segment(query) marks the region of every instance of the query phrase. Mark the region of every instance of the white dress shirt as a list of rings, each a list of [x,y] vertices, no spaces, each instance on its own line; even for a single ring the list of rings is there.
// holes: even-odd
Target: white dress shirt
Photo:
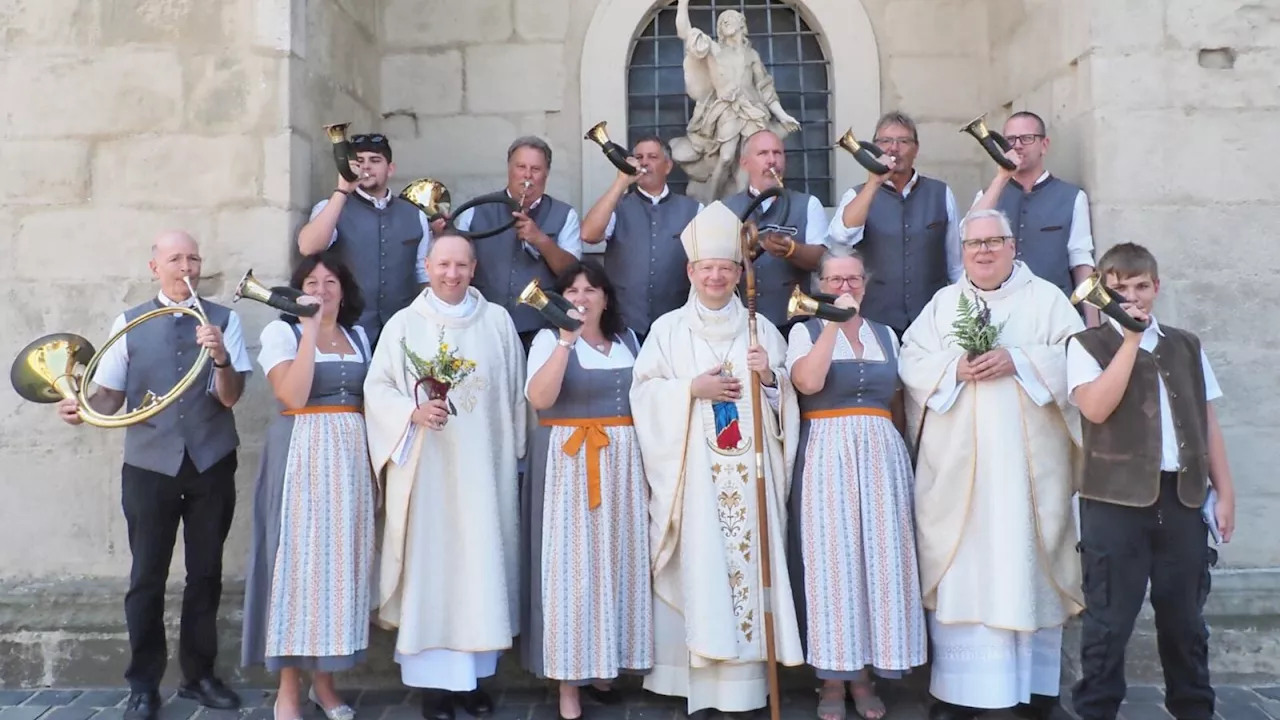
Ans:
[[[1067,345],[1067,386],[1070,403],[1075,404],[1074,389],[1099,378],[1103,371],[1099,364],[1079,343],[1075,338],[1070,338]],[[1181,469],[1176,436],[1167,389],[1162,377],[1157,373],[1162,450],[1161,470],[1173,472]],[[1205,381],[1206,403],[1223,396],[1206,354],[1201,349],[1200,360]],[[1144,331],[1139,345],[1140,349],[1149,353],[1153,351],[1164,334],[1153,315],[1149,326]],[[1109,325],[1117,332],[1124,332],[1114,319],[1106,317]]]
[[[612,339],[608,354],[603,353],[579,336],[573,348],[577,356],[577,361],[584,370],[633,368],[636,359],[624,342]],[[530,381],[551,357],[558,345],[559,330],[542,329],[535,336],[530,348],[527,363],[527,375],[524,390],[527,399]],[[633,331],[627,329],[632,339],[639,346],[638,338]]]
[[[945,249],[949,280],[953,283],[959,279],[963,273],[960,231],[956,200],[950,186],[945,186],[945,207],[948,224],[945,239]],[[852,248],[863,240],[866,226],[846,227],[843,220],[844,209],[858,196],[855,188],[849,188],[842,197],[828,227],[828,234],[832,242]],[[918,183],[920,176],[916,170],[902,192],[904,198],[909,197]],[[886,186],[897,189],[891,180],[887,180]]]
[[[576,210],[570,205],[564,225],[559,232],[556,238],[556,245],[578,259],[581,259],[583,250],[580,232],[580,220]],[[469,231],[474,215],[474,209],[469,209],[456,218],[455,227],[461,231]],[[541,257],[541,253],[526,241],[523,246],[536,257]],[[540,196],[525,212],[530,215],[540,204],[544,196]],[[509,188],[506,193],[511,196]]]
[[[816,197],[809,195],[806,210],[806,230],[803,242],[808,245],[825,245],[827,241],[827,224],[825,211],[821,203]],[[760,204],[759,212],[763,214],[771,208],[776,198],[770,197]],[[748,193],[753,199],[761,191],[749,186]]]
[[[426,215],[419,209],[419,219],[422,229],[422,237],[417,250],[417,262],[416,275],[419,283],[426,283],[425,262],[431,239],[430,223]],[[385,209],[393,197],[388,189],[384,198],[376,199],[360,188],[356,188],[355,192],[375,206],[379,210]],[[317,203],[313,208],[310,215],[310,220],[314,220],[318,215],[329,203],[329,199],[327,198]],[[331,247],[338,237],[336,227],[331,236],[328,247]]]
[[[279,364],[296,359],[300,340],[295,334],[291,325],[282,320],[275,320],[265,326],[260,335],[260,349],[258,361],[264,373],[268,373]],[[339,353],[324,353],[318,346],[315,350],[314,357],[316,363],[331,362],[364,362],[372,356],[367,335],[363,327],[357,326],[354,329],[355,336],[344,328],[340,328],[355,352],[352,356]]]
[[[858,331],[858,341],[864,347],[862,356],[858,357],[843,332],[837,332],[835,346],[832,353],[832,361],[842,361],[857,360],[871,362],[886,362],[886,354],[870,324],[864,320],[860,325]],[[814,344],[809,330],[804,323],[795,323],[789,333],[787,355],[785,365],[788,373],[793,373],[794,363],[811,353]],[[900,344],[896,334],[892,331],[888,333],[891,346],[889,350],[895,358],[899,355]],[[823,331],[831,323],[826,320],[820,320]]]
[[[1074,204],[1070,231],[1067,243],[1068,260],[1070,268],[1081,266],[1093,266],[1094,241],[1092,235],[1088,200],[1085,192],[1081,189],[1077,194]],[[1039,184],[1050,177],[1050,173],[1046,171],[1037,179],[1035,184]],[[972,204],[975,205],[982,198],[984,191],[979,189]]]
[[[105,389],[119,391],[125,391],[129,360],[127,338],[122,338],[106,350],[90,382]],[[230,310],[228,323],[223,335],[223,343],[232,367],[239,373],[252,374],[252,364],[244,342],[241,324],[236,311]],[[195,308],[195,298],[189,298],[179,303],[171,300],[161,291],[157,297],[160,303],[168,308],[176,306]],[[113,336],[122,330],[126,324],[125,314],[121,313],[114,319],[109,336]],[[213,392],[216,373],[210,373],[209,392]]]
[[[653,205],[657,205],[661,200],[670,194],[669,188],[666,184],[660,194],[656,196],[651,195],[637,185],[635,189],[636,192],[650,201]],[[613,239],[616,226],[616,212],[612,212],[603,237],[607,240]],[[697,213],[700,213],[704,208],[703,204],[699,201]]]

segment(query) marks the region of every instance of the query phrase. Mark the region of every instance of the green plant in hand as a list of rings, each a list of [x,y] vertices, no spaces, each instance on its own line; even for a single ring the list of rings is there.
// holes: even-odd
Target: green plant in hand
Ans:
[[[952,331],[949,335],[968,355],[969,361],[998,347],[999,334],[1006,323],[992,324],[990,307],[982,298],[975,295],[971,300],[968,294],[961,292],[957,308],[957,317],[952,326]]]

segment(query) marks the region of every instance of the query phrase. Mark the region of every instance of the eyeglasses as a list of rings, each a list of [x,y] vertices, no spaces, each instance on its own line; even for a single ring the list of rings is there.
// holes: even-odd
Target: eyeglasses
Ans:
[[[1012,238],[1008,236],[999,236],[995,237],[965,239],[962,243],[966,249],[975,251],[980,249],[993,251],[1001,248]]]
[[[1044,137],[1044,135],[1036,134],[1024,134],[1026,135],[1006,136],[1006,140],[1012,145],[1029,145]]]
[[[897,145],[908,146],[916,143],[915,139],[911,138],[901,137],[895,138],[884,137],[880,138],[874,138],[873,143],[878,146],[895,146]]]
[[[350,143],[354,145],[383,145],[387,144],[387,139],[385,135],[381,134],[361,134],[350,137]]]
[[[852,276],[830,276],[822,277],[821,279],[834,287],[846,285],[850,287],[859,287],[865,282],[865,275],[854,275]]]

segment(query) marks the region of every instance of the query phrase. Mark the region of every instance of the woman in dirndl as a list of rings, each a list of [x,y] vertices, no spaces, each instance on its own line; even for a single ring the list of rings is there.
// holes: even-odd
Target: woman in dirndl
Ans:
[[[332,720],[352,720],[354,712],[335,691],[332,673],[347,670],[363,662],[369,639],[371,577],[374,555],[375,493],[365,431],[362,388],[371,353],[365,330],[355,325],[364,305],[352,273],[339,257],[329,252],[304,258],[295,270],[290,285],[303,293],[300,304],[320,304],[320,311],[309,318],[285,315],[263,327],[259,359],[281,410],[269,426],[255,490],[253,529],[245,599],[242,657],[244,666],[261,665],[280,674],[275,720],[300,719],[302,672],[313,674],[308,697]]]
[[[812,318],[791,328],[786,364],[798,394],[801,416],[799,449],[789,501],[788,560],[807,660],[822,681],[817,713],[822,720],[843,720],[846,712],[846,681],[858,714],[869,720],[884,718],[887,709],[877,696],[868,669],[883,677],[896,677],[926,662],[927,642],[914,538],[912,465],[903,436],[902,399],[897,367],[899,342],[891,328],[855,314],[843,324]],[[849,309],[862,303],[867,277],[860,254],[837,248],[824,257],[819,271],[821,292],[839,297],[835,305]]]
[[[589,262],[571,265],[557,278],[554,289],[580,310],[569,315],[583,321],[578,331],[542,329],[534,338],[529,355],[525,394],[540,419],[532,441],[530,469],[522,491],[525,537],[522,600],[522,662],[536,676],[560,681],[559,717],[570,720],[583,716],[580,692],[608,705],[621,699],[610,683],[623,671],[646,673],[653,665],[652,612],[648,534],[648,495],[638,442],[632,423],[629,398],[634,362],[639,350],[636,334],[623,326],[613,287],[599,265]]]

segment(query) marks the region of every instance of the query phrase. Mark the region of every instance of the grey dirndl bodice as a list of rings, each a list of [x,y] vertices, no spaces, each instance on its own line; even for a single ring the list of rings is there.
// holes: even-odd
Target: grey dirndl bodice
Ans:
[[[822,390],[813,395],[797,395],[801,413],[814,411],[864,407],[888,410],[898,385],[898,360],[894,353],[889,327],[863,318],[863,322],[868,324],[880,344],[885,357],[884,361],[871,361],[860,359],[832,360],[825,385]],[[811,319],[804,322],[804,327],[810,334],[812,340],[816,341],[822,330],[821,320]]]
[[[370,359],[366,350],[361,344],[358,334],[343,328],[349,343],[359,354],[359,359],[318,362],[314,363],[313,378],[307,406],[349,406],[363,408],[363,387]],[[295,323],[290,325],[296,339],[300,342],[301,327]]]
[[[585,369],[579,361],[577,347],[571,349],[557,400],[552,407],[538,413],[540,419],[573,418],[629,417],[631,413],[629,396],[633,374],[633,367],[606,369]],[[638,348],[630,332],[624,332],[613,341],[623,343],[634,356],[638,355]]]

